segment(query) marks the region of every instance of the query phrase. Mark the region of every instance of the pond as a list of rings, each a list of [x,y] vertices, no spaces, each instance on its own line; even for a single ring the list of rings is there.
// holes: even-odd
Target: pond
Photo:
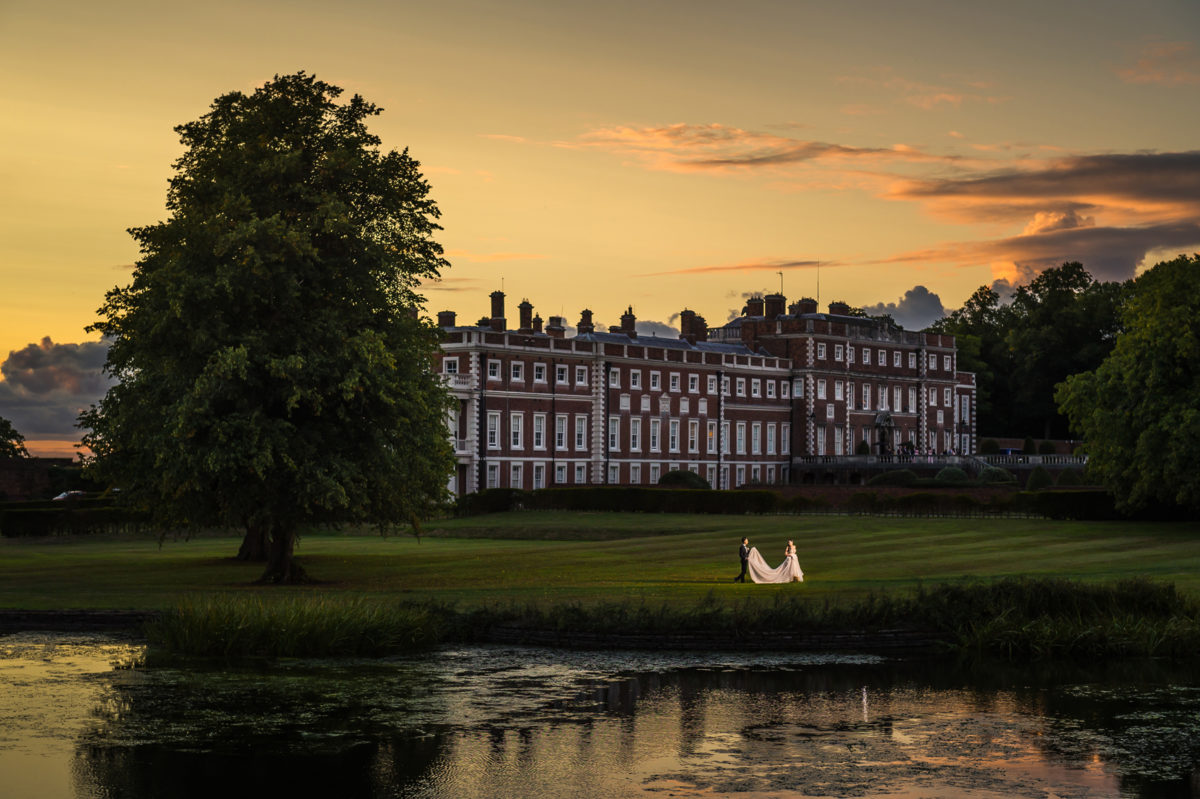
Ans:
[[[11,799],[285,796],[290,797],[711,797],[846,796],[933,797],[1200,797],[1200,668],[1187,664],[1139,662],[1029,668],[842,655],[585,652],[513,647],[463,646],[414,657],[366,661],[295,660],[247,667],[193,669],[140,667],[141,644],[109,636],[24,633],[0,638],[0,796]]]

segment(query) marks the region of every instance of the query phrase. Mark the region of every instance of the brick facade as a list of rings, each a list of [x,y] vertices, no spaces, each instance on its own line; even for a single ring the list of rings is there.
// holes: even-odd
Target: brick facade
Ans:
[[[803,300],[787,309],[781,294],[751,300],[742,316],[714,329],[692,311],[682,311],[679,339],[637,335],[632,308],[606,333],[595,332],[591,311],[582,311],[576,337],[566,339],[564,319],[553,316],[545,329],[527,301],[520,303],[520,328],[507,330],[503,293],[492,294],[492,314],[473,326],[456,326],[453,312],[438,314],[444,334],[439,367],[459,404],[450,422],[458,464],[451,488],[457,495],[489,487],[541,488],[554,485],[653,484],[671,469],[691,469],[719,488],[789,482],[793,456],[853,454],[859,441],[866,441],[874,454],[891,454],[901,442],[913,441],[919,450],[974,452],[974,375],[957,372],[954,337],[902,330],[874,320],[851,316],[844,304],[831,304],[829,313],[817,313],[815,301]]]

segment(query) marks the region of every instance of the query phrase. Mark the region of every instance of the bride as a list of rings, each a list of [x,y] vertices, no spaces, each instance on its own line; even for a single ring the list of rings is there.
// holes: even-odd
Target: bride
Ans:
[[[792,540],[788,540],[783,563],[778,568],[771,568],[763,558],[756,548],[751,548],[748,561],[748,573],[754,583],[772,583],[803,582],[803,573],[799,566],[795,546]]]

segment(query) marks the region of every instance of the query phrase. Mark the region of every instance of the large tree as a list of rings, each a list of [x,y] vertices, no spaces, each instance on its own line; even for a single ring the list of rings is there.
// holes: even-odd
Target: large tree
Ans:
[[[1057,388],[1056,397],[1073,428],[1083,435],[1089,455],[1089,471],[1100,478],[1113,492],[1122,508],[1137,509],[1159,501],[1200,511],[1200,254],[1159,264],[1136,279],[1131,288],[1123,314],[1123,328],[1110,355],[1095,370],[1071,376]]]
[[[23,457],[29,457],[24,438],[7,419],[0,417],[0,459],[9,459]]]
[[[111,338],[106,369],[117,381],[100,403],[81,416],[93,474],[122,488],[122,496],[147,508],[162,524],[238,526],[248,531],[242,554],[260,545],[268,549],[264,582],[293,582],[305,576],[292,557],[299,526],[310,523],[361,522],[384,524],[413,521],[444,499],[453,457],[446,434],[447,395],[431,368],[439,329],[421,314],[417,284],[448,265],[433,237],[439,212],[416,162],[406,152],[382,152],[365,122],[381,111],[357,95],[340,103],[341,90],[302,72],[273,79],[249,95],[236,91],[217,98],[201,119],[176,127],[185,150],[168,185],[167,221],[129,230],[142,251],[130,285],[109,291],[93,329]]]

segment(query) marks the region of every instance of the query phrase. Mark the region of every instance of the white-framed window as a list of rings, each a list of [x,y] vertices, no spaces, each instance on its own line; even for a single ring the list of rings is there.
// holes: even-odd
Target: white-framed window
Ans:
[[[626,411],[630,410],[631,406],[631,399],[629,394],[625,393],[619,395],[619,410]]]
[[[736,385],[736,396],[741,397],[746,397],[746,378],[737,378]]]
[[[565,450],[567,447],[567,431],[568,417],[564,414],[558,414],[555,420],[555,450]]]
[[[708,411],[708,402],[707,398],[701,397],[698,401],[698,414],[703,415],[707,415]]]
[[[540,489],[545,487],[545,464],[535,464],[533,468],[533,489]]]
[[[936,421],[938,425],[944,424],[944,411],[939,409],[937,412],[937,416]]]
[[[510,447],[514,449],[519,449],[523,448],[523,413],[518,412],[510,414]]]
[[[651,452],[659,452],[661,448],[660,446],[661,430],[661,419],[655,418],[649,419],[649,448]]]
[[[588,383],[588,366],[575,366],[575,384],[581,386],[586,386]]]
[[[488,360],[488,380],[500,380],[500,369],[501,365],[498,360]]]
[[[699,393],[699,376],[695,374],[688,374],[688,391],[691,393]]]
[[[816,381],[816,398],[821,400],[826,399],[827,395],[826,386],[826,381],[823,377]]]
[[[568,383],[569,368],[565,365],[556,365],[555,370],[555,380],[556,384],[564,384]]]
[[[871,385],[865,382],[862,386],[862,410],[871,410]]]
[[[586,437],[587,425],[587,415],[578,414],[575,416],[574,429],[574,448],[577,450],[585,450],[587,447]]]
[[[937,402],[937,389],[933,387],[930,387],[929,392],[929,402],[931,406],[936,407],[938,403]]]
[[[839,456],[845,454],[844,447],[844,428],[840,426],[836,426],[833,428],[834,434],[834,454]]]
[[[642,481],[641,476],[641,464],[630,464],[630,483],[636,485],[641,484]]]
[[[910,412],[915,412],[917,409],[916,387],[908,387],[908,406],[906,410]]]
[[[512,463],[510,467],[510,478],[509,487],[514,488],[519,488],[523,487],[523,464],[519,463]]]
[[[652,371],[649,373],[650,377],[650,391],[659,391],[661,386],[661,374],[657,371]]]
[[[775,466],[766,466],[766,482],[773,485],[775,482]]]
[[[856,399],[854,382],[848,381],[846,384],[846,397],[848,410],[854,410]]]
[[[782,423],[780,430],[780,452],[785,455],[790,452],[791,432],[791,427],[790,423]]]
[[[716,393],[717,387],[717,378],[714,374],[707,377],[707,393],[712,394]]]
[[[723,422],[721,429],[721,446],[722,454],[726,455],[730,454],[731,441],[730,436],[730,422]]]
[[[608,450],[610,452],[619,450],[620,416],[609,416],[608,425]]]
[[[751,381],[751,396],[755,398],[761,397],[761,382],[758,378]]]
[[[714,420],[707,423],[707,452],[711,454],[715,454],[717,450],[717,424]]]
[[[689,413],[690,407],[690,402],[688,396],[684,396],[679,399],[679,411],[681,415]]]
[[[739,486],[745,485],[746,481],[746,470],[745,466],[739,466],[736,467],[736,485]]]
[[[844,357],[844,346],[840,344],[836,344],[834,348],[834,360],[838,362],[843,361]]]
[[[680,442],[680,423],[678,419],[669,419],[669,436],[668,443],[670,452],[679,452]]]
[[[630,387],[636,390],[640,390],[642,386],[641,379],[641,370],[630,370]]]
[[[928,361],[929,365],[928,367],[930,371],[936,370],[937,366],[937,355],[930,353],[928,357]]]
[[[630,450],[633,452],[639,452],[641,449],[641,437],[642,419],[638,417],[634,417],[630,419]]]
[[[721,391],[723,396],[730,396],[730,377],[722,377],[722,382]]]
[[[952,390],[949,388],[943,388],[943,404],[946,408],[951,406],[951,400]]]
[[[500,449],[500,424],[501,414],[498,412],[487,412],[487,445],[489,449]]]
[[[916,369],[916,353],[910,352],[908,355],[908,369]]]
[[[843,380],[834,380],[834,399],[841,402],[844,398],[844,392],[845,388]]]
[[[777,427],[776,423],[767,423],[766,428],[766,454],[771,455],[776,454],[777,448],[776,442],[777,436]]]
[[[651,464],[649,468],[650,484],[658,484],[661,474],[661,468],[659,464]]]
[[[746,454],[746,435],[747,431],[745,422],[738,422],[736,425],[736,453],[740,455]]]
[[[545,437],[546,427],[546,414],[542,413],[535,413],[533,419],[534,449],[539,449],[544,450],[546,447]]]
[[[705,478],[710,487],[714,487],[714,481],[716,469],[711,465],[707,465],[705,468]]]
[[[610,388],[620,388],[620,369],[615,367],[609,369],[609,384]]]
[[[847,346],[847,362],[851,364],[855,364],[855,348],[852,346]]]
[[[831,420],[835,418],[835,406],[832,404],[828,404],[825,406],[826,414],[826,419]]]
[[[669,378],[670,392],[675,393],[680,392],[680,373],[671,372]]]
[[[885,411],[889,409],[888,400],[888,391],[886,385],[880,385],[878,393],[878,410]]]
[[[443,372],[446,374],[459,374],[459,359],[456,357],[448,357],[443,359]]]
[[[555,484],[564,485],[567,483],[567,464],[556,464],[555,469]]]
[[[643,394],[640,399],[640,411],[643,413],[648,413],[651,408],[651,400],[649,394]]]
[[[886,350],[880,348],[877,353],[877,361],[878,365],[882,366],[886,366]]]
[[[823,456],[827,454],[827,447],[826,430],[825,425],[821,424],[822,425],[815,425],[815,437],[817,449],[817,455]]]
[[[864,365],[871,365],[871,352],[870,348],[864,347],[862,349],[862,361]]]
[[[901,361],[902,357],[902,353],[898,350],[894,350],[893,353],[892,363],[893,367],[901,367],[902,363]]]
[[[619,464],[610,464],[608,468],[608,484],[615,485],[620,483],[619,475]]]
[[[751,469],[751,481],[756,484],[761,482],[760,478],[761,472],[759,466],[752,466]]]
[[[946,371],[951,371],[952,367],[952,358],[948,355],[943,355],[943,369]]]
[[[824,360],[827,356],[827,347],[824,341],[816,344],[816,358],[819,360]]]
[[[499,488],[499,464],[488,464],[487,469],[487,488]]]
[[[970,422],[970,400],[969,396],[960,396],[959,415],[960,422]]]
[[[902,406],[902,388],[899,386],[893,386],[893,410],[899,412]]]
[[[688,451],[691,453],[699,452],[699,421],[695,419],[688,420]]]
[[[523,362],[517,361],[513,361],[510,365],[510,379],[514,382],[523,382],[524,380]]]
[[[751,434],[750,438],[751,450],[751,454],[756,455],[761,454],[762,448],[761,442],[762,430],[762,423],[758,422],[754,422],[751,426]]]
[[[584,464],[576,463],[574,469],[575,484],[586,484],[586,468]]]
[[[768,399],[774,399],[776,395],[776,382],[774,379],[765,381],[766,395]]]
[[[790,381],[785,380],[780,382],[780,395],[782,399],[789,399],[790,385]]]
[[[534,382],[545,383],[547,374],[546,365],[541,363],[536,363],[534,366]]]

